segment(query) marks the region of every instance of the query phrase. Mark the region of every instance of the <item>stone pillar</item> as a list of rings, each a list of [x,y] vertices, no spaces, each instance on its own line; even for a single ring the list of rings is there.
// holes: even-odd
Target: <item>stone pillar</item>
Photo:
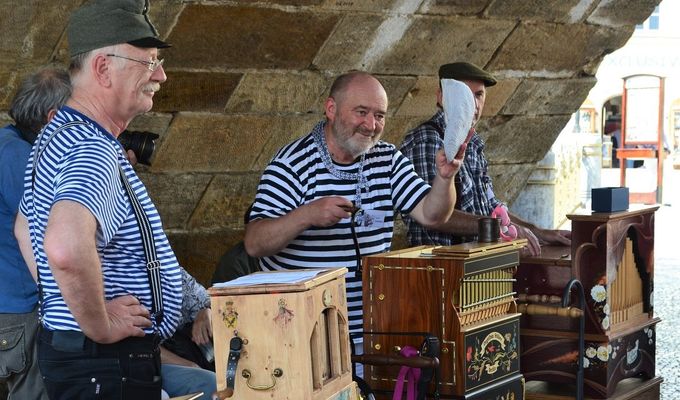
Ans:
[[[510,208],[513,213],[526,220],[542,228],[553,229],[559,227],[567,221],[566,214],[570,213],[581,206],[580,192],[582,171],[581,148],[576,137],[568,132],[563,132],[555,143],[542,160],[537,163],[528,180],[526,185]]]

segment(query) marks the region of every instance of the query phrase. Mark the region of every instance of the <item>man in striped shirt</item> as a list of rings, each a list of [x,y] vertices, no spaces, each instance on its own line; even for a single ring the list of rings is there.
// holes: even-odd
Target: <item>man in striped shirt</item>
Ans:
[[[112,399],[143,399],[160,398],[161,391],[159,339],[173,334],[179,319],[182,296],[182,280],[180,267],[164,233],[158,212],[116,138],[134,117],[151,109],[154,95],[166,78],[157,50],[166,46],[147,17],[148,0],[94,0],[86,3],[72,14],[68,26],[72,95],[37,139],[28,162],[23,196],[15,230],[25,259],[37,270],[42,328],[39,335],[38,358],[46,389],[51,399],[99,398]]]
[[[310,133],[280,149],[266,168],[261,179],[246,229],[245,246],[249,255],[261,258],[261,265],[264,270],[274,270],[346,266],[350,272],[346,277],[347,285],[350,330],[354,331],[362,329],[361,276],[356,276],[357,260],[351,225],[352,211],[359,207],[363,212],[357,214],[355,231],[361,257],[390,250],[393,232],[394,210],[408,214],[427,227],[449,219],[455,203],[454,176],[460,168],[464,147],[453,161],[448,162],[442,150],[437,156],[438,173],[431,186],[416,175],[410,162],[392,145],[379,140],[385,124],[387,109],[387,95],[382,85],[375,77],[363,72],[350,72],[335,79],[325,104],[325,120],[318,123]]]

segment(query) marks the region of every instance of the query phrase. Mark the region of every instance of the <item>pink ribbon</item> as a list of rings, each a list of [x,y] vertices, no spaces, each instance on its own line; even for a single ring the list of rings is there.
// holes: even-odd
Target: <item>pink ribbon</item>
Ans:
[[[408,381],[406,400],[416,400],[417,394],[416,385],[420,378],[421,372],[419,368],[410,367],[406,366],[402,366],[399,372],[393,395],[393,400],[402,400],[404,382]],[[405,346],[401,349],[400,354],[405,357],[414,357],[419,355],[418,350],[412,346]]]

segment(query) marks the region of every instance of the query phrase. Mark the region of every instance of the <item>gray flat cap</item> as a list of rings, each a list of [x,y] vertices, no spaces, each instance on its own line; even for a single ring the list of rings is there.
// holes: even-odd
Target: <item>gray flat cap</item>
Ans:
[[[149,0],[91,0],[73,12],[70,17],[67,30],[70,57],[96,49],[117,44],[126,43],[139,47],[150,48],[163,48],[171,46],[159,39],[157,31],[148,18]]]

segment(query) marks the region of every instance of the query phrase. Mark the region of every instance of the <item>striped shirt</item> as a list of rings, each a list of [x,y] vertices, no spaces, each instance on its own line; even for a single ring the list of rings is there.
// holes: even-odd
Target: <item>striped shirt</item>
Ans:
[[[158,332],[162,337],[170,337],[179,321],[182,298],[182,278],[178,263],[162,228],[160,217],[144,186],[127,160],[118,141],[97,123],[69,107],[63,107],[38,138],[29,159],[25,177],[25,190],[19,210],[28,220],[33,252],[37,262],[42,293],[41,315],[43,325],[50,330],[81,330],[67,306],[51,272],[43,245],[45,231],[51,207],[58,201],[67,200],[76,202],[87,208],[97,220],[96,248],[100,258],[106,300],[130,294],[136,296],[144,306],[151,310],[151,292],[139,228],[121,180],[119,166],[123,169],[152,226],[158,259],[161,263],[161,282],[163,298],[164,318],[160,326],[144,329],[148,333]],[[78,123],[53,134],[58,127],[73,121]],[[32,181],[34,160],[37,150],[38,154],[34,186]]]
[[[488,172],[488,163],[484,153],[485,143],[476,131],[468,142],[463,165],[455,178],[457,197],[456,209],[472,214],[489,216],[495,207],[501,203],[494,195],[492,182]],[[436,153],[443,145],[443,135],[446,125],[443,111],[439,110],[432,118],[414,129],[406,135],[400,147],[403,154],[411,160],[418,175],[430,183],[436,177],[437,173],[435,161]],[[409,245],[449,245],[476,240],[476,236],[458,236],[425,228],[412,218],[406,216],[404,220],[408,228],[407,237]]]
[[[337,178],[329,172],[321,157],[310,133],[279,150],[265,170],[261,179],[250,215],[249,220],[280,217],[305,204],[326,196],[342,196],[353,202],[358,182]],[[362,208],[373,221],[372,225],[355,227],[362,257],[390,250],[393,233],[394,210],[404,213],[410,213],[429,191],[429,185],[417,176],[411,164],[393,145],[380,141],[366,153],[363,169],[368,185],[362,192]],[[331,227],[310,227],[274,256],[260,258],[263,270],[274,270],[331,267],[346,267],[350,271],[346,277],[350,330],[362,330],[361,278],[356,277],[356,254],[350,227],[350,219],[345,219]],[[356,175],[359,162],[349,165],[334,165],[337,169]],[[323,131],[325,124],[322,120],[314,129]]]

